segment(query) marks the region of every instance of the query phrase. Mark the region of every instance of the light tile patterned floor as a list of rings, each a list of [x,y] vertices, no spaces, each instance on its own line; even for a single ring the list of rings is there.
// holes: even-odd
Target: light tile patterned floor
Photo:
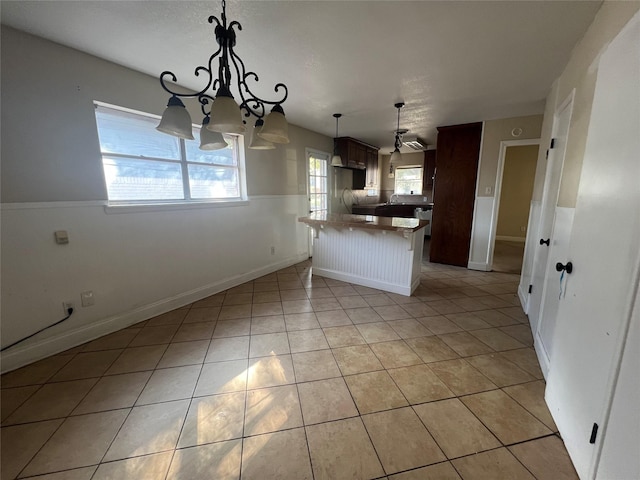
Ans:
[[[160,479],[415,479],[577,479],[544,401],[544,384],[532,345],[531,332],[516,296],[517,275],[479,272],[427,263],[423,267],[421,285],[411,298],[312,276],[307,261],[133,326],[2,376],[2,479],[35,477],[41,480]]]

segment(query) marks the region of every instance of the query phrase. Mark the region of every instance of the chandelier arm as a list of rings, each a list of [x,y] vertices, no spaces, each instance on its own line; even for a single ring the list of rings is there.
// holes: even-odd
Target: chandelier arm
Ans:
[[[171,89],[167,84],[166,77],[169,77],[170,81],[177,84],[177,77],[172,71],[164,71],[160,76],[160,82],[163,89],[174,96],[188,98],[199,97],[205,94],[205,92],[211,88],[215,92],[217,89],[218,79],[214,77],[212,64],[216,57],[220,55],[222,49],[220,46],[217,51],[209,57],[209,67],[201,65],[195,68],[194,75],[197,77],[205,71],[208,76],[208,80],[205,86],[200,91],[192,93],[182,93]]]
[[[262,101],[254,95],[252,93],[247,83],[247,78],[253,78],[255,82],[259,81],[258,75],[254,72],[246,72],[244,63],[240,57],[230,48],[231,58],[237,77],[237,84],[240,97],[242,101],[239,106],[240,109],[245,111],[244,116],[248,117],[252,114],[258,118],[263,118],[266,113],[264,102]]]
[[[266,105],[278,105],[284,103],[288,97],[288,88],[284,83],[275,84],[274,91],[278,93],[283,90],[284,94],[281,99],[273,100],[268,100],[258,97],[250,88],[247,80],[251,79],[256,82],[260,81],[258,75],[252,71],[247,72],[243,61],[235,52],[233,48],[229,48],[231,60],[235,68],[240,96],[242,100],[240,107],[246,111],[245,116],[249,116],[252,114],[261,119],[266,113]]]
[[[219,19],[214,15],[212,15],[208,17],[208,23],[212,24],[215,22],[217,26],[223,27],[222,26],[222,24],[221,24]]]
[[[211,107],[207,111],[206,107],[210,104],[213,104],[214,99],[212,96],[205,94],[201,94],[198,98],[199,103],[200,102],[201,106],[201,110],[203,114],[205,117],[210,115]]]

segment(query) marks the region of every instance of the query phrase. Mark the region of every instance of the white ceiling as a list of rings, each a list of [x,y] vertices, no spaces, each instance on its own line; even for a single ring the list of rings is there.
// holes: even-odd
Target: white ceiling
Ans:
[[[434,143],[437,126],[541,113],[553,80],[560,74],[573,48],[592,21],[602,1],[409,1],[228,1],[227,18],[241,22],[243,29],[237,33],[236,50],[248,68],[261,77],[254,91],[259,97],[272,98],[274,85],[281,81],[289,87],[289,99],[283,104],[289,122],[334,137],[335,128],[334,112],[341,112],[340,135],[355,137],[388,150],[392,148],[396,119],[395,102],[405,101],[399,126]],[[92,54],[156,77],[165,69],[175,72],[181,85],[195,89],[202,88],[192,71],[206,62],[217,47],[208,16],[221,14],[220,2],[167,1],[1,1],[2,23]]]

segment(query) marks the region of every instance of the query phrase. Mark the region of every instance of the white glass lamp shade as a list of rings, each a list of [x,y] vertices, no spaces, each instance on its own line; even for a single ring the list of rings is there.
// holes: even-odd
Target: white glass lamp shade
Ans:
[[[156,128],[158,131],[181,138],[190,140],[194,139],[192,132],[192,123],[191,118],[182,101],[177,96],[172,96],[168,102],[167,107],[163,113],[160,123]]]
[[[392,153],[390,160],[391,165],[392,164],[395,164],[399,162],[402,158],[402,156],[398,148],[396,148]]]
[[[276,148],[274,144],[262,138],[258,134],[264,125],[264,121],[262,119],[258,119],[255,124],[252,134],[250,144],[248,148],[258,150],[270,150]]]
[[[336,154],[334,155],[333,156],[331,162],[331,166],[338,167],[344,166],[343,165],[342,160],[340,155]]]
[[[209,118],[208,116],[203,119],[202,126],[200,133],[200,150],[217,150],[225,148],[229,145],[224,139],[220,132],[214,132],[207,129],[207,126],[209,122]]]
[[[210,121],[207,127],[211,131],[223,133],[232,133],[241,134],[245,132],[246,128],[242,121],[240,109],[231,94],[223,87],[221,87],[212,105],[210,113]]]
[[[266,117],[264,120],[264,124],[258,135],[261,138],[270,142],[280,144],[288,144],[290,141],[288,135],[288,124],[285,117],[283,109],[280,105],[275,105],[270,113]]]

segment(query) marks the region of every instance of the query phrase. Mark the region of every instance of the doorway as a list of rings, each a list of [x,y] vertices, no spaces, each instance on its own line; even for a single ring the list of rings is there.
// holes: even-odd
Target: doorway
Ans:
[[[532,195],[533,191],[539,146],[539,140],[525,140],[521,141],[506,141],[502,142],[499,160],[496,187],[496,196],[497,200],[493,217],[493,246],[491,258],[491,270],[504,273],[520,274],[522,268]]]
[[[328,162],[330,157],[329,153],[308,149],[306,151],[308,170],[308,210],[309,214],[324,213],[328,213]],[[309,249],[309,257],[313,257],[313,230],[309,229],[308,243]]]

